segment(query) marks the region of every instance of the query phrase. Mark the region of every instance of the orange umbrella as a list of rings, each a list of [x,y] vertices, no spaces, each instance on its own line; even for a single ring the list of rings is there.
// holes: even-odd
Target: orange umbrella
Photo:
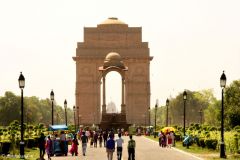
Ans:
[[[176,129],[172,127],[166,127],[162,128],[162,130],[164,133],[172,131],[175,132]]]

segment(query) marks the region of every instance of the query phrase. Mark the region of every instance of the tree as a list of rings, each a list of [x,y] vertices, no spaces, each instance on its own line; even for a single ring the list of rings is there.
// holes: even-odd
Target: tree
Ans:
[[[51,111],[52,113],[51,107],[51,103],[50,99],[41,99],[41,100],[37,97],[34,96],[30,97],[24,97],[24,122],[28,124],[34,124],[43,123],[47,125],[51,124]],[[20,108],[21,104],[20,97],[15,95],[14,93],[7,91],[3,97],[0,97],[0,125],[4,125],[5,126],[7,125],[14,120],[16,120],[20,121]],[[55,116],[55,123],[56,121],[56,113],[60,114],[59,115],[59,123],[64,124],[65,124],[65,118],[64,114],[65,114],[63,107],[59,106],[60,105],[55,104],[54,108]],[[69,108],[67,109],[68,119],[68,124],[73,124],[73,111]]]
[[[220,100],[216,100],[208,106],[204,111],[204,118],[205,124],[207,124],[213,126],[220,126],[220,122],[221,106],[221,102]]]
[[[199,123],[201,118],[199,112],[201,108],[203,111],[203,118],[204,116],[204,110],[206,110],[207,109],[209,105],[213,104],[216,100],[216,99],[213,94],[213,90],[211,89],[207,89],[209,90],[193,91],[188,90],[187,92],[186,111],[186,126],[187,126],[192,123]],[[169,110],[169,123],[171,119],[171,124],[178,125],[183,125],[183,108],[184,106],[183,97],[182,93],[180,93],[174,98],[170,97]],[[164,125],[165,124],[166,118],[166,106],[164,106],[160,108],[161,115],[159,115],[161,122],[162,120]]]
[[[40,104],[39,98],[34,96],[30,97],[25,97],[24,102],[24,115],[25,119],[24,121],[28,124],[29,122],[33,124],[35,124],[39,123],[39,119],[42,115],[40,111],[39,113],[40,108],[38,107],[42,106]]]
[[[226,86],[225,93],[225,114],[226,120],[228,125],[233,128],[234,127],[238,125],[240,125],[240,80],[234,80],[227,88]]]
[[[20,97],[15,95],[14,93],[7,91],[4,96],[0,98],[0,117],[1,117],[0,121],[0,125],[7,125],[14,120],[19,120],[20,122]]]

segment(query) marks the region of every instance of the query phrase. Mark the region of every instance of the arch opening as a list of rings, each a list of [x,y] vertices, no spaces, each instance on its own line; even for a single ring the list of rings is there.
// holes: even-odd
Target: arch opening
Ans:
[[[121,108],[122,90],[122,78],[121,74],[116,71],[111,71],[107,73],[105,77],[105,95],[106,103],[105,101],[106,107],[106,113],[121,113]],[[101,90],[101,94],[103,91],[103,79],[102,77]],[[103,93],[101,96],[101,99],[103,99]],[[103,101],[101,101],[101,106],[103,103]]]

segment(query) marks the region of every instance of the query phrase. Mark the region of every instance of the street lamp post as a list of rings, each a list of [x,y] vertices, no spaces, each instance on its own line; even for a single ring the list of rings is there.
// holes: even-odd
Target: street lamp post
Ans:
[[[24,117],[23,113],[24,109],[23,106],[24,108],[23,103],[23,89],[25,86],[25,79],[21,72],[18,80],[19,84],[19,88],[21,89],[21,134],[20,149],[20,158],[23,159],[24,159],[24,130],[23,125]]]
[[[73,106],[74,119],[75,133],[76,131],[76,120],[75,116],[76,112],[75,114],[76,110],[76,108],[77,107]]]
[[[166,104],[166,127],[168,127],[168,109],[169,103],[169,99],[167,97]]]
[[[53,104],[54,98],[54,94],[53,89],[50,93],[50,98],[52,102],[52,125],[54,125],[54,113]]]
[[[66,98],[64,102],[65,114],[65,123],[67,127],[67,103]]]
[[[184,106],[183,117],[183,133],[185,137],[185,126],[186,112],[186,103],[187,97],[187,93],[185,90],[183,93]]]
[[[221,137],[220,152],[220,158],[226,158],[225,152],[224,137],[224,89],[226,85],[226,75],[224,74],[224,70],[220,78],[220,85],[222,89],[222,105],[221,120]]]
[[[154,138],[156,138],[156,115],[158,104],[158,99],[156,100],[155,109],[155,125],[154,134]]]

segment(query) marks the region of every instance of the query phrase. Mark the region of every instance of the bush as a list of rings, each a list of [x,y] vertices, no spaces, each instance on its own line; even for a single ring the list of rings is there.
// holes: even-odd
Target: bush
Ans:
[[[240,126],[238,125],[233,128],[233,129],[237,131],[240,130]]]
[[[198,145],[203,148],[205,148],[206,144],[205,145],[205,140],[201,138],[199,140],[199,144]]]
[[[27,141],[27,147],[30,148],[37,147],[36,140],[33,138],[29,138]]]
[[[235,134],[234,137],[234,145],[235,151],[238,151],[239,149],[239,137],[238,139],[239,135],[237,134]]]
[[[199,137],[196,137],[196,135],[193,139],[193,143],[196,143],[199,148],[200,146]]]
[[[204,125],[202,127],[203,132],[204,131],[208,131],[208,126]]]
[[[179,134],[175,134],[175,139],[176,141],[180,141],[181,139],[181,135]]]
[[[2,153],[1,154],[5,155],[9,154],[10,150],[11,143],[9,142],[3,142],[2,145]]]
[[[129,134],[133,134],[132,135],[136,134],[136,128],[132,126],[130,126],[129,129]]]
[[[217,131],[217,127],[213,127],[212,126],[211,131]]]
[[[197,123],[194,125],[196,130],[199,130],[200,129],[200,125]]]
[[[218,141],[215,139],[206,139],[205,142],[206,146],[208,149],[212,149],[215,150],[217,146]]]

